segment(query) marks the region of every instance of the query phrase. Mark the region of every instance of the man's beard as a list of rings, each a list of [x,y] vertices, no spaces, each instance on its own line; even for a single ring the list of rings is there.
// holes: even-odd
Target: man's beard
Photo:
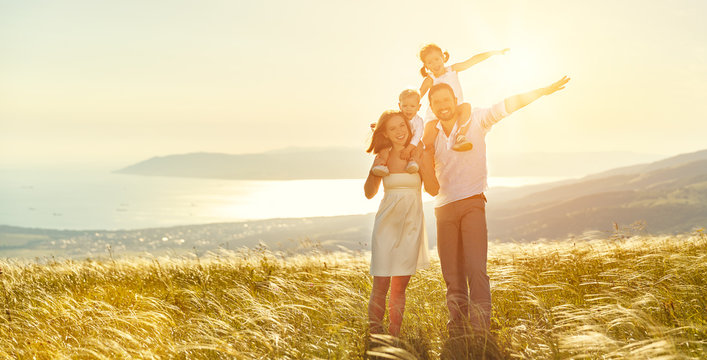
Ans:
[[[435,114],[439,120],[445,121],[453,119],[455,116],[455,110],[454,108],[451,108],[447,109],[440,109],[442,110],[438,113],[435,113]],[[441,113],[445,110],[449,110],[446,116],[443,114]]]

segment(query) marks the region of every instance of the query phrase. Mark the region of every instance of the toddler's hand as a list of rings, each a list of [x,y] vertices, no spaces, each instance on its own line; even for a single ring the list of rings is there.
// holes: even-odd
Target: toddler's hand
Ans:
[[[403,160],[409,160],[411,155],[411,151],[412,151],[409,146],[402,150],[400,154],[400,158]]]

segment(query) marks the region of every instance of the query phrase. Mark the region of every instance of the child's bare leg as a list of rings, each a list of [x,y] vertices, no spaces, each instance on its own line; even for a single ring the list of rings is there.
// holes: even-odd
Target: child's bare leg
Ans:
[[[418,159],[424,145],[423,145],[421,141],[417,146],[414,146],[414,149],[411,151],[411,155],[405,170],[409,173],[415,173],[419,171],[419,166],[416,160],[417,159]]]
[[[457,115],[456,120],[457,130],[456,135],[452,149],[456,151],[467,151],[473,149],[473,144],[469,142],[466,138],[465,134],[467,134],[470,124],[471,108],[470,104],[466,103],[461,103],[457,108]]]
[[[372,167],[371,171],[373,175],[382,177],[390,174],[389,170],[387,166],[387,162],[390,154],[390,148],[384,149],[378,154],[377,154],[375,162],[376,164]]]
[[[381,152],[376,156],[379,157],[382,161],[382,165],[388,166],[387,165],[388,160],[390,153],[390,148],[388,148],[381,150]]]
[[[471,105],[467,103],[463,103],[457,107],[457,116],[456,120],[457,126],[459,130],[457,133],[466,134],[469,128],[470,123],[471,123],[470,119],[471,115]]]

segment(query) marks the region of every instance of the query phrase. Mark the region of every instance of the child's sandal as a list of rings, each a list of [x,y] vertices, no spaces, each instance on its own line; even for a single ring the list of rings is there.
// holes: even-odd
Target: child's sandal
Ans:
[[[467,141],[465,137],[465,136],[460,134],[456,137],[454,145],[452,146],[452,150],[457,151],[467,151],[472,150],[473,146],[473,144],[472,143]]]

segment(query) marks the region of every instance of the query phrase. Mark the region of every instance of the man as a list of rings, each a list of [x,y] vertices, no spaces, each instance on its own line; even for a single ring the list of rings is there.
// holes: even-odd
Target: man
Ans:
[[[429,90],[430,105],[439,122],[430,121],[424,132],[435,131],[432,127],[436,126],[438,130],[434,149],[425,149],[424,160],[426,169],[434,168],[438,182],[425,181],[425,191],[436,197],[435,212],[437,223],[437,244],[443,276],[447,287],[447,305],[451,316],[447,326],[451,336],[464,331],[468,320],[475,331],[488,331],[490,325],[491,299],[489,280],[486,271],[488,241],[485,211],[486,198],[483,193],[487,187],[486,146],[485,137],[492,126],[503,118],[543,96],[551,94],[564,88],[570,78],[565,77],[549,86],[509,97],[490,108],[474,109],[469,117],[469,125],[465,137],[474,145],[471,150],[463,152],[452,151],[447,145],[450,136],[456,136],[456,118],[464,105],[457,106],[453,90],[446,84],[437,84]]]

